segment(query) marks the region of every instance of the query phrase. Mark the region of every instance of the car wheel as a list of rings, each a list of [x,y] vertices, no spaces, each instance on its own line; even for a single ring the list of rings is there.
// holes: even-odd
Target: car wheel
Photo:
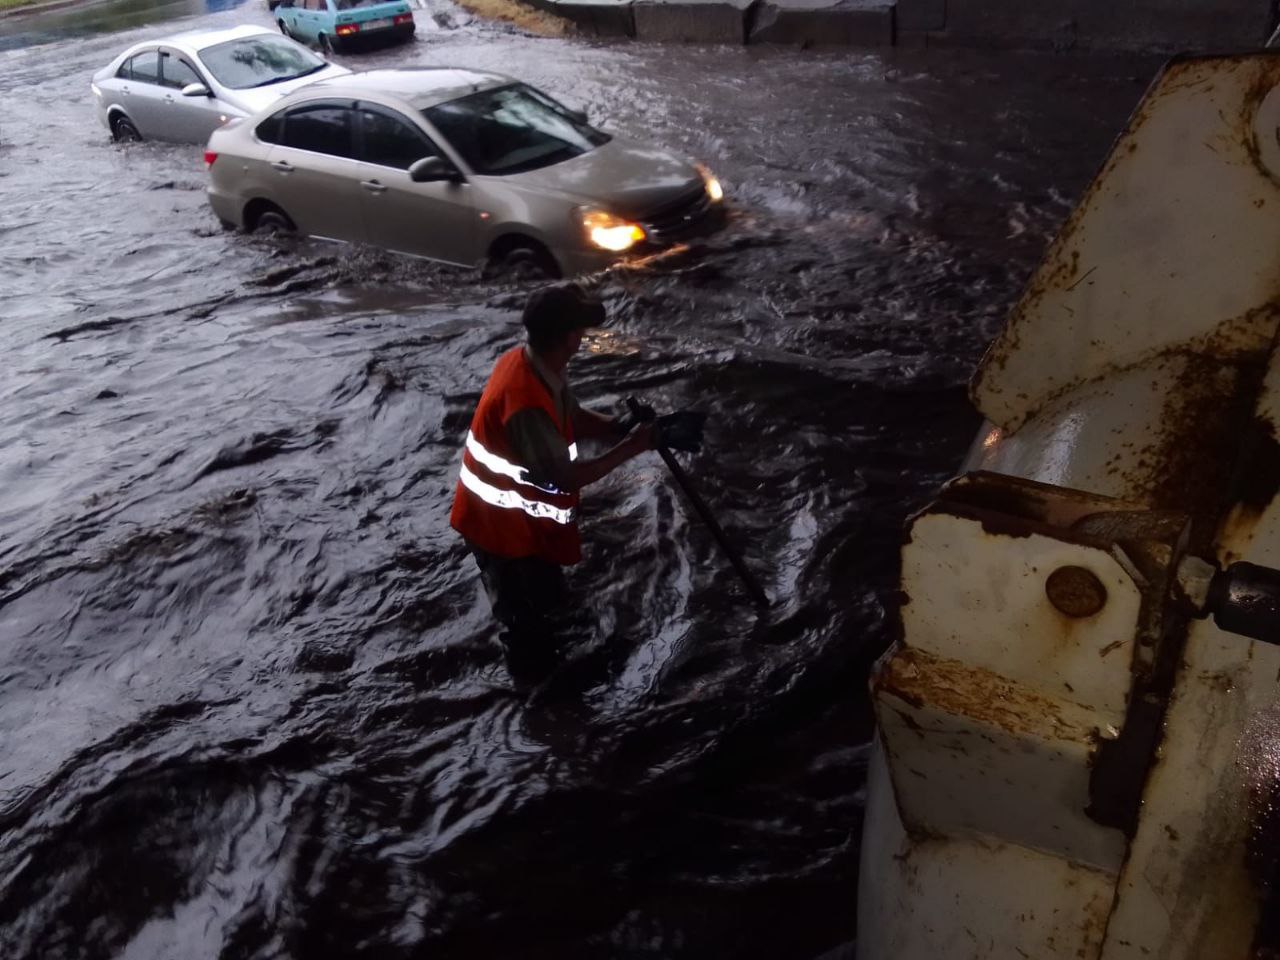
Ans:
[[[514,282],[533,282],[545,280],[558,279],[561,273],[554,259],[545,248],[533,241],[525,241],[511,247],[490,261],[486,273],[490,278],[506,280]]]
[[[330,57],[336,52],[333,43],[326,34],[322,33],[318,35],[318,45],[320,50],[326,57]]]
[[[277,23],[280,30],[283,35],[292,39],[292,37],[284,20],[280,18]]]
[[[283,211],[275,207],[268,207],[258,214],[252,226],[252,231],[259,234],[276,235],[286,233],[292,233],[296,231],[296,226]]]
[[[141,136],[133,122],[126,116],[119,114],[112,123],[111,128],[113,139],[117,142],[137,142],[142,140]]]

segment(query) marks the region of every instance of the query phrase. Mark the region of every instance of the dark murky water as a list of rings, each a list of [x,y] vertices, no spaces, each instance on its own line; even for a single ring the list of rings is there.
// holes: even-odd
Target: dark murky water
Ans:
[[[660,406],[710,409],[709,445],[689,466],[778,606],[759,617],[653,457],[634,462],[589,493],[586,558],[575,577],[599,630],[573,683],[539,697],[512,686],[473,569],[447,525],[460,437],[494,357],[517,337],[521,290],[373,251],[224,234],[205,205],[199,147],[110,144],[91,111],[88,76],[125,44],[173,25],[30,45],[29,33],[0,54],[0,273],[4,294],[0,398],[0,957],[11,958],[524,957],[807,958],[853,939],[868,662],[888,640],[900,522],[957,464],[976,426],[963,385],[1033,264],[1142,90],[1154,64],[1010,56],[831,53],[596,44],[525,37],[465,23],[350,63],[450,62],[513,72],[588,110],[599,124],[709,161],[727,182],[739,214],[731,229],[695,253],[602,281],[612,320],[574,364],[578,395],[607,408],[634,391]],[[257,4],[183,24],[267,20]]]

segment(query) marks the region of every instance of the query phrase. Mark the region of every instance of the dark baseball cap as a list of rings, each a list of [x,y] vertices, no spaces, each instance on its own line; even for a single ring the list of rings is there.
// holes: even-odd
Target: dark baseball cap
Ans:
[[[531,337],[543,339],[550,337],[555,338],[571,331],[601,325],[606,319],[605,307],[599,299],[588,293],[578,283],[568,282],[544,286],[531,294],[523,310],[522,320]]]

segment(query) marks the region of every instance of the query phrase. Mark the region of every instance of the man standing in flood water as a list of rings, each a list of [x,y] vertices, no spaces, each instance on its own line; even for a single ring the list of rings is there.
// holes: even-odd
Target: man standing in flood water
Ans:
[[[612,417],[580,406],[564,381],[567,364],[581,346],[584,330],[605,321],[604,305],[573,282],[544,287],[531,295],[522,314],[528,342],[505,352],[496,363],[471,422],[452,509],[451,525],[463,536],[478,565],[497,619],[508,628],[502,637],[513,670],[535,670],[549,665],[562,638],[556,635],[563,616],[570,611],[562,568],[581,559],[577,514],[580,489],[604,477],[630,459],[654,447],[657,425]],[[601,455],[591,459],[578,458],[577,440],[618,441]],[[692,441],[690,428],[679,413],[663,420],[676,441]],[[694,431],[701,440],[701,419]]]

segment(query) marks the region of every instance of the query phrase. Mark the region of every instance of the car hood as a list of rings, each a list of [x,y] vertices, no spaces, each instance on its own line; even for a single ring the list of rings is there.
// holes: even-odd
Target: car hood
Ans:
[[[560,194],[587,204],[597,204],[619,215],[639,218],[701,184],[701,176],[693,165],[657,147],[615,138],[607,143],[580,156],[546,167],[500,178],[506,184]]]
[[[349,74],[351,71],[335,64],[328,64],[325,68],[307,76],[292,80],[275,83],[261,87],[238,90],[226,90],[221,99],[249,115],[269,107],[282,96],[300,88],[322,80]]]

